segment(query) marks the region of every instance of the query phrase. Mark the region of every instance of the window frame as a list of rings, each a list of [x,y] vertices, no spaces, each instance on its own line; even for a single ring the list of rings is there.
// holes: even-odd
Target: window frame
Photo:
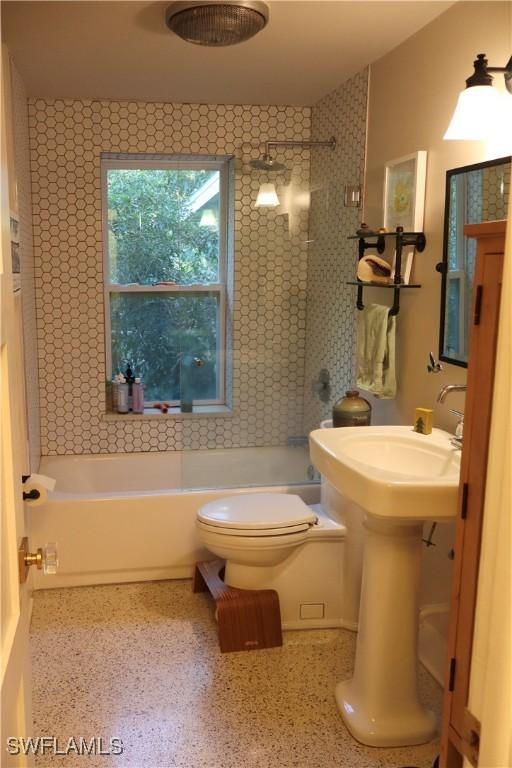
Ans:
[[[103,256],[106,374],[109,380],[112,376],[111,294],[136,293],[151,295],[162,293],[169,294],[218,294],[219,309],[217,320],[217,390],[219,397],[215,399],[193,400],[199,406],[222,406],[226,404],[226,386],[227,278],[229,204],[229,158],[220,160],[205,156],[204,160],[196,156],[189,159],[171,157],[146,159],[134,157],[130,159],[101,156],[102,235],[103,247]],[[183,285],[156,286],[115,284],[110,282],[110,263],[108,230],[108,170],[215,170],[219,172],[219,265],[218,282]],[[144,399],[144,408],[152,408],[157,401]],[[167,400],[171,406],[179,406],[180,400]]]

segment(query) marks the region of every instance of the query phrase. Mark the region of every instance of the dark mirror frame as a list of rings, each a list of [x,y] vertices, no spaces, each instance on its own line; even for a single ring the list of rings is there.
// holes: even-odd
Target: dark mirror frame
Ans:
[[[467,368],[467,362],[449,357],[444,354],[446,303],[447,276],[448,266],[448,245],[451,178],[455,175],[459,175],[473,171],[512,163],[512,155],[487,161],[446,170],[445,199],[444,224],[443,235],[443,260],[436,267],[437,271],[441,272],[442,277],[441,288],[440,322],[439,335],[439,359],[443,361],[460,367]],[[470,312],[471,308],[469,306],[466,311]]]

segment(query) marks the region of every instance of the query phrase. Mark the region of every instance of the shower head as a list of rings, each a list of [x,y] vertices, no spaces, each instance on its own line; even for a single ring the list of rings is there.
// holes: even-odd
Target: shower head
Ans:
[[[288,170],[285,165],[274,160],[270,153],[272,148],[278,147],[293,148],[311,148],[318,147],[328,148],[334,151],[336,147],[336,138],[332,136],[329,140],[325,141],[297,140],[285,140],[281,141],[275,140],[265,142],[265,154],[259,159],[250,161],[251,167],[257,170],[274,171]]]
[[[286,166],[283,164],[276,161],[269,155],[265,154],[260,158],[255,160],[251,160],[250,163],[251,167],[257,170],[272,171],[279,171],[286,170]]]

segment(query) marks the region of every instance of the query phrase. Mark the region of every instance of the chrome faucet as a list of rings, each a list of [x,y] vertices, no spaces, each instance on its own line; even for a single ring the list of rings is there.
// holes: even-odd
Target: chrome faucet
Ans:
[[[442,404],[445,400],[447,395],[452,392],[457,392],[466,391],[467,387],[466,385],[456,384],[449,384],[442,387],[437,396],[437,402]]]
[[[458,420],[456,426],[454,435],[451,439],[451,444],[460,449],[462,448],[464,423],[464,413],[454,409],[450,409],[450,412],[457,416]],[[456,385],[446,385],[439,391],[436,402],[443,403],[449,393],[466,391],[466,385],[454,384]]]
[[[454,409],[450,409],[450,412],[455,415],[458,419],[456,426],[454,435],[451,439],[451,444],[460,449],[462,448],[463,437],[464,423],[464,413]]]

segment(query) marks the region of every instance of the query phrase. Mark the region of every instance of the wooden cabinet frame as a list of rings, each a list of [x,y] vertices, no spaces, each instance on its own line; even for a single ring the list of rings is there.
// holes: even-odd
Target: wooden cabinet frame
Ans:
[[[455,542],[455,556],[451,597],[446,682],[443,703],[443,716],[441,740],[440,768],[461,768],[464,755],[476,766],[478,758],[479,722],[467,709],[482,529],[497,342],[506,221],[498,221],[464,226],[464,235],[477,239],[477,252],[473,293],[465,418]]]

